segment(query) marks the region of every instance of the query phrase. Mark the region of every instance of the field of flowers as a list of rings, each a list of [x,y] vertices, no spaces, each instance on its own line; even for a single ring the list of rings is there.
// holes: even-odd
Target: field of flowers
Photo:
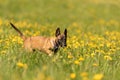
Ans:
[[[36,0],[32,1],[28,0],[0,0],[0,80],[120,80],[120,4],[120,0],[59,0],[61,1],[55,0]],[[54,36],[56,28],[60,27],[62,32],[66,27],[68,31],[67,48],[61,48],[56,55],[50,57],[42,52],[37,51],[35,52],[26,52],[23,47],[23,42],[16,31],[10,26],[9,22],[13,22],[26,36],[36,36],[40,35],[45,36]]]

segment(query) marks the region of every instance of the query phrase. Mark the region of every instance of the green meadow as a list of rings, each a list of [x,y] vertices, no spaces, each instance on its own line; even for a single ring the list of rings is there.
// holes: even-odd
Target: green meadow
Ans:
[[[30,0],[0,0],[0,80],[120,80],[120,4],[120,0]],[[19,29],[27,36],[55,36],[55,31],[58,26],[61,30],[62,34],[65,28],[68,30],[67,44],[67,47],[61,48],[54,56],[50,57],[43,52],[38,51],[32,52],[26,52],[23,46],[23,41],[20,37],[18,33],[10,26],[10,22],[16,25],[18,29]]]

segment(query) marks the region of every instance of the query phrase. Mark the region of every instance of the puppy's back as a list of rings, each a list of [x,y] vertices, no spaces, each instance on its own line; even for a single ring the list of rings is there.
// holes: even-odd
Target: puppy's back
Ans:
[[[50,40],[52,38],[41,36],[36,36],[34,37],[30,37],[25,40],[24,43],[25,48],[30,50],[31,51],[33,49],[37,49],[43,51],[45,50],[43,49],[47,49],[53,46],[51,45]]]

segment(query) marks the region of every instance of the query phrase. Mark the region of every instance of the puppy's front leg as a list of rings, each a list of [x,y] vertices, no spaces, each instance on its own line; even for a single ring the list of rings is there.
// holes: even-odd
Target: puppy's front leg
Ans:
[[[46,53],[50,56],[54,55],[52,54],[54,53],[50,50],[45,50]]]

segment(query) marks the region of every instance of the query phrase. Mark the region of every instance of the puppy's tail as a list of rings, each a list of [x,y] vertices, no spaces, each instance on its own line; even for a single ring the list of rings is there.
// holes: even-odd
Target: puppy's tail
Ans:
[[[25,37],[21,31],[17,28],[15,27],[17,26],[13,25],[10,21],[10,25],[19,33],[21,38],[22,38],[24,41],[26,37]]]

